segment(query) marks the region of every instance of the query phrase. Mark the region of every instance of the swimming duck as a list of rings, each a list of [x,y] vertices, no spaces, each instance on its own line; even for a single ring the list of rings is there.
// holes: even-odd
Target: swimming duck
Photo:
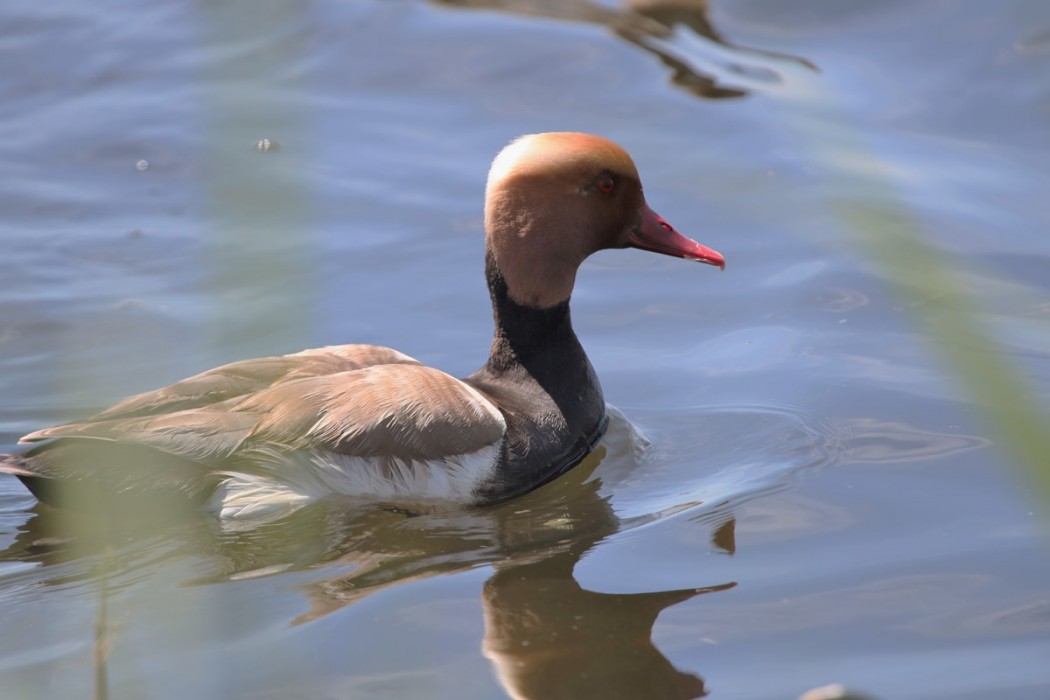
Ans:
[[[569,303],[578,267],[590,254],[603,249],[631,247],[723,267],[723,255],[680,234],[646,204],[636,167],[624,149],[603,137],[580,133],[545,133],[519,137],[497,155],[488,174],[485,204],[485,270],[496,326],[487,363],[462,381],[389,348],[366,345],[331,346],[280,356],[232,362],[165,387],[128,398],[88,419],[29,433],[20,442],[37,443],[20,455],[0,456],[0,471],[16,475],[38,499],[56,506],[166,499],[208,507],[231,519],[296,506],[334,493],[380,502],[488,504],[526,493],[570,470],[595,447],[607,425],[606,407],[599,381],[571,326]]]

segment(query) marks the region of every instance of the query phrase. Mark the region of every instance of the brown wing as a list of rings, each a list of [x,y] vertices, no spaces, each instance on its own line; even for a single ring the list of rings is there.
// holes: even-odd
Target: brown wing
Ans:
[[[250,459],[253,451],[318,450],[363,457],[384,456],[415,460],[429,460],[474,452],[498,442],[506,429],[503,417],[496,407],[473,388],[442,372],[415,364],[386,364],[327,375],[283,380],[246,396],[164,414],[113,418],[72,424],[32,434],[29,438],[89,438],[141,445],[217,467],[239,457]]]
[[[307,350],[289,355],[252,359],[230,363],[161,388],[130,397],[84,421],[41,430],[26,435],[19,441],[25,443],[92,431],[95,424],[144,416],[160,416],[193,409],[216,407],[229,400],[250,395],[270,387],[305,377],[320,377],[377,365],[398,364],[419,365],[416,360],[391,349],[372,345],[343,345]],[[107,434],[121,429],[115,426]]]
[[[373,367],[346,373],[330,381],[314,378],[284,384],[243,399],[235,410],[259,415],[260,419],[248,439],[253,442],[299,449],[316,448],[347,455],[364,457],[389,456],[417,460],[428,460],[474,452],[500,441],[506,427],[503,415],[490,401],[470,386],[440,371],[429,367],[397,365]]]

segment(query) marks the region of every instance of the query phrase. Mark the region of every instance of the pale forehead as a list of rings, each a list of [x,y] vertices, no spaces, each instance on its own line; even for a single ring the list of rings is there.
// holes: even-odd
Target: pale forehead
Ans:
[[[624,149],[608,139],[584,133],[560,132],[528,135],[520,137],[504,148],[496,157],[489,172],[488,182],[489,186],[515,175],[527,174],[536,175],[548,173],[552,175],[586,166],[598,170],[606,169],[638,178],[634,162]]]

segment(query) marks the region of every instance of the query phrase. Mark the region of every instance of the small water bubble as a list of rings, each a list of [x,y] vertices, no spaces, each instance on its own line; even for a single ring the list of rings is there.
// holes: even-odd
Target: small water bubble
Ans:
[[[256,149],[261,152],[268,152],[272,150],[276,150],[278,146],[277,142],[267,138],[263,138],[258,141],[256,145]]]
[[[136,164],[136,169],[141,172],[147,170],[150,165],[148,161],[144,159],[139,159]]]

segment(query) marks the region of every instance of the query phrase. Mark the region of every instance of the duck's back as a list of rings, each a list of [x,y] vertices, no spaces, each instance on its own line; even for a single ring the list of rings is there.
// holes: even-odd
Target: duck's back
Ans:
[[[477,389],[388,348],[354,345],[317,349],[291,355],[237,362],[128,399],[83,421],[31,433],[24,442],[47,441],[22,455],[5,459],[0,468],[19,477],[42,500],[67,506],[70,493],[112,494],[111,500],[150,500],[154,494],[198,504],[211,497],[216,509],[244,511],[253,499],[275,504],[283,500],[298,502],[333,493],[376,499],[404,499],[473,502],[476,487],[490,478],[506,428],[502,413]]]

